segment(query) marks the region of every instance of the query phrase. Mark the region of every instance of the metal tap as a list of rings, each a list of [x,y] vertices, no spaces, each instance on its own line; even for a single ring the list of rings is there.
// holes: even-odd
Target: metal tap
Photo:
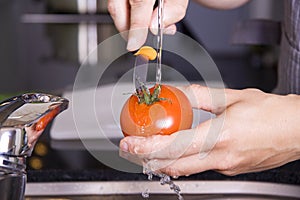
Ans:
[[[24,199],[25,186],[26,182],[26,157],[30,156],[36,142],[48,123],[57,115],[68,107],[68,100],[63,98],[47,94],[33,93],[28,93],[8,99],[0,103],[0,187],[1,199],[5,200],[12,199]]]

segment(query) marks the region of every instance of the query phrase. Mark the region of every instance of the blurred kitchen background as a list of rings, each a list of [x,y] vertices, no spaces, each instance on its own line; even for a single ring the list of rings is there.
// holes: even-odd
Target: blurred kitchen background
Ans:
[[[66,91],[72,89],[76,74],[81,64],[89,53],[96,48],[99,43],[117,33],[113,23],[107,11],[107,0],[0,0],[0,51],[1,65],[0,94],[11,95],[30,91],[62,94]],[[244,22],[250,19],[259,19],[279,21],[282,13],[280,9],[282,1],[278,0],[255,0],[240,8],[228,11],[218,11],[204,8],[190,1],[186,17],[177,26],[179,31],[191,37],[204,46],[218,66],[225,84],[231,88],[238,88],[255,87],[270,92],[276,86],[276,67],[278,48],[276,39],[263,45],[252,41],[250,46],[246,40],[239,37],[247,34],[243,30],[248,28]],[[93,158],[82,146],[79,141],[55,141],[49,134],[51,127],[50,125],[38,142],[32,156],[28,160],[28,169],[74,169],[106,168],[101,163]],[[118,81],[122,75],[132,68],[135,58],[129,53],[112,63],[101,79],[102,83],[112,83]],[[189,63],[183,59],[165,52],[163,56],[163,63],[168,65],[182,72],[187,79],[193,81],[197,81],[202,78],[197,76],[188,67]],[[41,176],[33,176],[29,170],[29,181]],[[250,26],[250,32],[256,32],[257,26]],[[272,35],[276,35],[272,25],[269,31]],[[100,54],[110,54],[113,48]],[[64,123],[60,118],[58,122]],[[55,135],[61,135],[58,131]]]
[[[16,93],[26,91],[60,92],[72,86],[78,69],[85,58],[101,41],[117,33],[107,10],[107,0],[0,0],[0,48],[1,68],[0,93]],[[204,8],[190,1],[186,17],[177,26],[179,31],[192,37],[204,46],[216,63],[227,86],[233,88],[255,87],[267,91],[272,91],[276,84],[276,67],[278,48],[275,42],[269,45],[246,45],[241,41],[236,41],[235,34],[239,33],[236,26],[244,20],[254,19],[281,20],[281,14],[282,0],[255,0],[240,8],[228,11],[218,11]],[[111,69],[104,82],[115,81],[132,66],[125,57]],[[173,67],[182,67],[184,62],[178,62],[166,54],[163,62]],[[194,79],[193,74],[186,74],[187,78]]]

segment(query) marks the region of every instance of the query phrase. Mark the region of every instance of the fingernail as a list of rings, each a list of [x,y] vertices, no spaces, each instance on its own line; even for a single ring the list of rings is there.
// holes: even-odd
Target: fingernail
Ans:
[[[129,38],[127,45],[127,50],[129,51],[133,51],[138,49],[140,47],[137,46],[138,44],[136,39],[134,38]]]
[[[129,148],[128,144],[126,142],[122,141],[120,145],[120,149],[125,152],[128,152]]]
[[[128,37],[127,50],[132,51],[136,50],[142,46],[146,41],[148,32],[148,27],[146,28],[142,28],[134,29],[130,30]]]
[[[156,20],[154,19],[151,24],[151,25],[150,29],[153,34],[156,35],[158,34],[158,23],[156,18]]]

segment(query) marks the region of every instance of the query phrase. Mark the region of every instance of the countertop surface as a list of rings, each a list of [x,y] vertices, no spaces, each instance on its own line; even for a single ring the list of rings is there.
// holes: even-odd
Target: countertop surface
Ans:
[[[122,172],[111,169],[95,169],[47,169],[35,170],[29,169],[27,174],[28,176],[28,182],[52,182],[59,181],[57,182],[80,181],[130,181],[147,180],[147,176],[143,174],[138,174]],[[274,183],[278,183],[298,185],[300,186],[300,174],[299,170],[300,164],[300,160],[275,169],[269,170],[263,172],[251,173],[234,176],[227,176],[211,171],[204,172],[186,177],[179,177],[178,180],[217,180],[250,181],[269,182]]]

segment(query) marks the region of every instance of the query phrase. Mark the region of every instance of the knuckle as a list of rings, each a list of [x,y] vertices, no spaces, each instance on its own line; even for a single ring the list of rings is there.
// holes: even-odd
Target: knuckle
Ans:
[[[263,92],[261,90],[254,88],[246,88],[248,89],[243,89],[246,91],[250,93],[262,94]]]
[[[293,98],[297,97],[296,98],[300,95],[294,94],[288,94],[287,97]]]
[[[192,85],[188,86],[188,89],[193,90],[198,90],[203,88],[204,87],[198,84],[193,84],[195,83],[191,84]]]
[[[144,0],[129,0],[129,4],[132,6],[134,6],[138,7],[144,4],[145,3]]]
[[[234,169],[238,166],[238,164],[233,157],[228,155],[229,156],[226,156],[220,163],[219,161],[218,168],[219,170],[227,172],[231,172],[235,170]]]
[[[223,130],[221,130],[218,141],[217,140],[216,146],[220,148],[225,148],[231,146],[233,146],[234,140],[233,141],[232,137],[233,139],[232,132],[234,132],[234,130],[231,130],[230,127],[224,127]]]
[[[222,105],[218,104],[217,105],[213,105],[212,110],[211,108],[212,113],[214,113],[219,114],[223,112],[226,108],[225,101]]]
[[[245,161],[246,160],[241,157],[235,156],[229,156],[223,160],[225,161],[223,163],[222,161],[219,167],[220,169],[219,171],[223,174],[227,175],[228,176],[234,176],[239,174],[243,171],[245,170],[245,166],[247,166]]]
[[[227,176],[234,176],[238,174],[236,171],[223,171],[219,172]]]
[[[256,88],[249,88],[245,90],[256,92],[260,92],[262,91]]]
[[[144,29],[145,28],[147,28],[147,24],[146,26],[145,23],[146,25],[145,20],[144,18],[134,18],[136,19],[132,20],[130,25],[131,29],[135,29],[136,32],[141,32],[141,34]]]
[[[141,143],[136,142],[138,141],[134,141],[130,143],[129,144],[129,152],[135,155],[137,155],[141,156],[147,153],[148,150],[146,146]]]

